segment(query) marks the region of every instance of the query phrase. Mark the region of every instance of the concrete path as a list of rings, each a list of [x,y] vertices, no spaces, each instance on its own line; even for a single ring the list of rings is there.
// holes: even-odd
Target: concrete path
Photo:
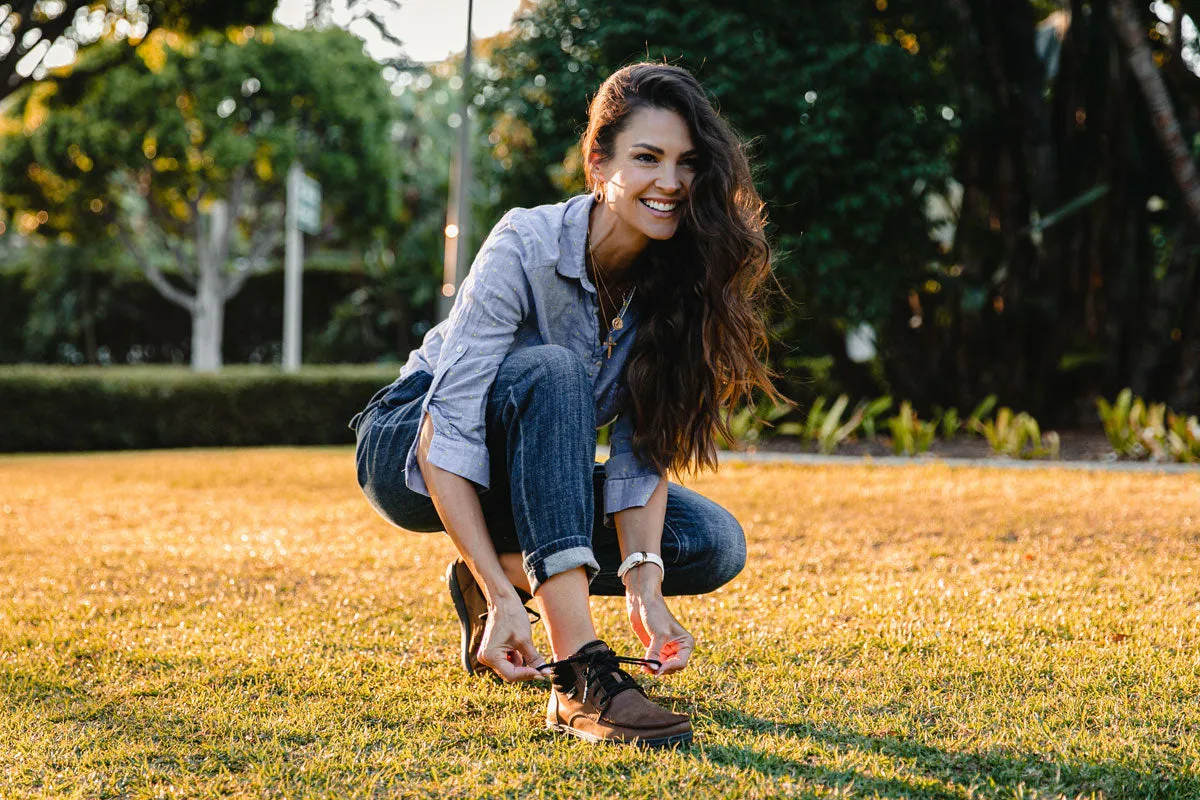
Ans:
[[[877,457],[865,456],[847,456],[761,451],[743,453],[719,451],[718,456],[719,463],[786,463],[804,465],[823,465],[908,467],[938,464],[955,467],[1011,469],[1033,469],[1056,468],[1082,471],[1159,473],[1200,475],[1200,465],[1195,464],[1118,461],[1055,461],[1042,459],[1026,460],[1004,458],[984,459],[956,458],[947,459],[929,455],[914,457],[890,456]],[[608,458],[608,446],[597,446],[597,456],[603,459]]]

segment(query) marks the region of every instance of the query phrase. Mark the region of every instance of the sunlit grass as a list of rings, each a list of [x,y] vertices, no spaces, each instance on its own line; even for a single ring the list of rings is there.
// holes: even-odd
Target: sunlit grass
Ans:
[[[734,511],[751,543],[749,569],[724,591],[673,604],[701,643],[691,669],[651,687],[693,715],[699,736],[692,750],[654,754],[561,740],[543,729],[544,689],[468,679],[457,667],[457,630],[440,577],[453,549],[443,535],[396,532],[374,515],[357,490],[347,449],[261,450],[0,458],[0,797],[336,796],[761,797],[1200,797],[1200,480],[1196,476],[853,466],[730,466],[689,484]],[[593,601],[604,636],[622,652],[638,654],[615,598]]]

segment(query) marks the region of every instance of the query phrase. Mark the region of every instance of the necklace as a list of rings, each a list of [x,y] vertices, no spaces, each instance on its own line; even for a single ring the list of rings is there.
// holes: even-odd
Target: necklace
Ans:
[[[611,358],[613,348],[616,344],[613,333],[623,328],[623,318],[637,289],[636,285],[628,293],[623,296],[623,302],[620,309],[611,320],[605,341],[602,343],[606,350],[606,358]],[[597,263],[591,246],[589,233],[587,244],[587,254],[599,291],[597,296],[601,306],[601,317],[605,316],[604,311],[604,304],[606,296],[609,305],[616,310],[616,305],[604,282],[601,268]]]

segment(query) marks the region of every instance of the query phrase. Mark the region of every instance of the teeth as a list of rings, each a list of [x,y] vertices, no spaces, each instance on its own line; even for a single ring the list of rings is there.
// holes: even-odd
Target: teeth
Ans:
[[[642,202],[652,209],[664,212],[669,212],[674,210],[677,204],[678,203],[665,203],[651,200],[643,199]]]

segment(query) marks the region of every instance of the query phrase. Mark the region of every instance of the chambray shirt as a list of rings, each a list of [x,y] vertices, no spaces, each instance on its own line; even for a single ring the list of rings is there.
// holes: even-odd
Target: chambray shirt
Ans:
[[[489,454],[485,442],[486,402],[501,362],[509,352],[534,345],[553,344],[565,347],[580,357],[592,382],[597,422],[605,426],[621,411],[628,393],[622,376],[637,328],[639,306],[636,294],[623,320],[623,329],[612,332],[616,343],[609,359],[601,342],[596,289],[587,277],[584,258],[592,195],[581,195],[562,203],[509,211],[494,227],[475,258],[447,319],[428,331],[420,348],[412,352],[399,377],[420,370],[434,375],[420,415],[431,414],[435,433],[428,451],[429,461],[486,489],[489,485]],[[636,457],[632,448],[632,425],[628,415],[620,415],[613,426],[603,494],[605,515],[646,504],[660,480],[659,472]],[[405,484],[414,491],[430,495],[417,464],[415,441],[405,461]]]

